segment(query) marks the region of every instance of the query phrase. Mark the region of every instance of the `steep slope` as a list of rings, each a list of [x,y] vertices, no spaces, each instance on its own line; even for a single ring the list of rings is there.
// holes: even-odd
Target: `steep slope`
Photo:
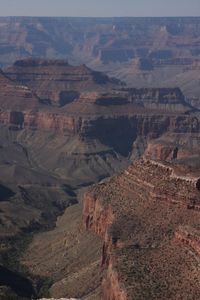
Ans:
[[[55,298],[67,297],[72,297],[90,300],[101,300],[101,283],[102,279],[101,256],[101,252],[102,242],[100,238],[93,234],[80,230],[80,224],[82,208],[80,205],[75,205],[66,210],[63,216],[58,219],[55,229],[51,231],[42,233],[36,236],[22,259],[22,263],[26,265],[32,273],[39,275],[48,276],[52,278],[54,282],[50,289],[50,295]]]
[[[102,264],[107,267],[107,274],[103,282],[103,299],[108,300],[137,299],[199,299],[199,268],[198,264],[199,258],[199,179],[198,175],[185,168],[144,159],[141,159],[129,167],[126,171],[114,178],[91,189],[85,196],[83,214],[83,226],[88,230],[95,232],[103,238],[104,242],[102,250]]]
[[[148,142],[145,152],[145,157],[156,160],[165,161],[172,161],[179,164],[185,164],[189,166],[194,169],[199,167],[199,157],[200,153],[199,148],[199,134],[191,133],[192,134],[187,133],[183,134],[177,133],[166,133],[161,137]]]

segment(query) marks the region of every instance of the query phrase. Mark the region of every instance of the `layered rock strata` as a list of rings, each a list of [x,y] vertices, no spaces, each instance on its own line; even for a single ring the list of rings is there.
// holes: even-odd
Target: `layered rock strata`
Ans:
[[[105,76],[92,71],[84,66],[76,67],[72,67],[66,62],[58,60],[49,60],[30,59],[18,61],[6,73],[11,77],[12,81],[2,73],[1,76],[2,81],[0,93],[1,104],[0,123],[9,125],[14,129],[24,129],[24,128],[54,131],[71,136],[80,136],[81,138],[98,139],[101,143],[113,148],[117,152],[126,156],[131,152],[133,144],[139,135],[147,138],[156,138],[168,131],[180,133],[190,133],[199,132],[199,122],[198,115],[193,112],[193,108],[185,102],[184,96],[179,89],[122,89],[120,84],[106,77],[103,83],[97,80],[96,76]],[[50,93],[51,89],[63,97],[61,103],[57,107],[51,102],[61,101]],[[69,87],[73,81],[74,88]],[[19,84],[27,84],[29,88]],[[11,96],[14,101],[9,101]],[[14,96],[15,89],[17,92]]]
[[[33,93],[27,86],[21,85],[11,80],[0,70],[0,109],[3,110],[18,110],[27,109],[25,108],[33,109],[34,107],[39,105],[37,97],[33,94]]]
[[[102,251],[102,264],[107,266],[108,271],[103,283],[104,300],[145,299],[188,299],[192,297],[199,297],[199,268],[197,263],[199,259],[199,208],[200,202],[199,177],[186,168],[185,170],[171,164],[165,164],[141,158],[121,174],[92,188],[85,196],[82,222],[85,229],[93,231],[102,236],[104,243]]]
[[[106,64],[115,62],[122,63],[134,59],[142,61],[142,66],[147,68],[148,64],[143,62],[149,61],[155,65],[188,65],[199,58],[199,42],[198,38],[200,18],[194,18],[102,18],[92,20],[91,18],[34,18],[17,17],[13,18],[0,18],[1,30],[1,51],[0,56],[2,64],[7,64],[19,57],[35,56],[48,58],[54,56],[65,58],[67,57],[77,62],[84,61]]]
[[[2,83],[0,89],[0,117],[2,144],[0,148],[2,157],[1,170],[3,179],[12,183],[19,195],[1,207],[9,235],[12,227],[27,230],[26,216],[22,211],[16,224],[16,214],[13,215],[13,207],[18,211],[18,199],[22,199],[32,205],[36,202],[34,213],[30,220],[40,220],[39,206],[44,203],[40,216],[48,221],[47,208],[55,205],[57,213],[64,208],[63,204],[55,201],[52,191],[60,182],[63,186],[59,192],[65,197],[66,188],[63,181],[77,188],[96,182],[114,173],[127,164],[127,159],[134,148],[140,148],[139,139],[145,143],[150,139],[158,138],[167,132],[175,136],[198,137],[200,128],[198,112],[185,102],[184,97],[179,89],[158,89],[132,90],[122,89],[120,85],[115,90],[112,80],[98,85],[100,90],[96,91],[97,86],[92,71],[85,67],[71,67],[65,62],[58,61],[28,60],[19,62],[12,68],[17,68],[19,78],[10,79],[2,73],[1,77]],[[165,165],[145,159],[136,163],[125,172],[107,183],[103,182],[96,188],[87,194],[85,200],[83,221],[85,229],[94,231],[104,239],[101,259],[90,260],[101,246],[92,248],[88,258],[92,268],[87,269],[87,263],[82,255],[82,248],[80,232],[72,236],[76,239],[75,248],[71,246],[71,236],[69,232],[69,245],[63,245],[63,231],[55,248],[61,255],[58,261],[53,250],[49,254],[49,248],[57,238],[50,235],[46,245],[42,239],[34,247],[36,260],[27,259],[26,263],[36,275],[53,276],[55,281],[51,289],[51,296],[64,295],[78,297],[86,294],[92,297],[93,289],[100,298],[99,283],[101,279],[100,264],[109,270],[102,284],[105,300],[127,299],[140,296],[146,299],[156,297],[176,299],[177,293],[183,298],[183,291],[188,296],[189,284],[198,293],[195,279],[196,266],[192,270],[189,264],[190,281],[185,282],[185,269],[180,267],[176,261],[180,258],[177,254],[182,253],[186,263],[193,262],[184,252],[182,247],[189,244],[189,250],[199,249],[195,242],[186,234],[180,233],[180,228],[187,226],[198,231],[196,223],[199,208],[198,191],[199,187],[198,174],[190,174],[190,169],[182,169],[177,166]],[[74,264],[76,251],[81,252],[82,268],[78,276],[84,283],[77,292],[75,281],[80,264]],[[180,159],[179,152],[173,147],[160,154],[155,153],[156,158]],[[165,260],[170,261],[172,252],[176,253],[173,264],[178,270],[173,270],[165,266]],[[169,281],[173,274],[183,289],[175,293],[176,287]],[[165,287],[165,279],[162,275],[161,265],[166,272],[171,294],[167,294]],[[67,83],[77,85],[77,89],[82,88],[82,84],[88,88],[79,92],[66,88]],[[57,82],[59,86],[55,93],[62,93],[61,101],[52,93],[48,94],[48,89],[53,91]],[[87,245],[82,241],[85,249],[95,240],[88,235]],[[50,254],[51,265],[42,259]],[[48,196],[52,195],[52,206],[47,205]],[[39,224],[31,221],[28,230]],[[155,152],[148,148],[150,159]],[[160,261],[160,267],[155,260],[158,254]],[[36,186],[26,190],[33,181]],[[67,277],[73,269],[74,278]],[[155,269],[155,277],[151,277],[150,272]],[[27,79],[31,87],[24,87]],[[46,186],[46,199],[43,195]],[[38,191],[41,193],[38,203]],[[66,247],[70,254],[66,256]],[[24,70],[29,70],[28,77]],[[160,247],[164,253],[161,257]],[[69,265],[71,254],[73,258]],[[38,258],[38,253],[43,256]],[[147,256],[151,257],[150,263]]]
[[[16,61],[14,65],[6,70],[7,76],[13,80],[29,87],[40,99],[40,101],[48,103],[56,103],[61,106],[62,106],[71,102],[75,99],[79,97],[80,92],[85,91],[95,91],[95,92],[115,87],[120,83],[120,81],[112,80],[102,73],[93,71],[84,65],[76,66],[69,65],[66,61],[60,60],[27,59],[25,60]]]
[[[41,57],[50,60],[52,58],[60,58],[65,69],[69,69],[68,63],[62,60],[67,58],[71,63],[78,64],[87,63],[91,68],[105,72],[110,76],[121,79],[131,86],[144,87],[150,87],[157,86],[161,87],[178,86],[182,88],[189,101],[194,105],[199,108],[199,65],[200,49],[199,42],[200,22],[200,18],[108,18],[104,19],[76,18],[33,18],[16,17],[12,18],[0,18],[0,66],[6,67],[11,65],[15,60],[30,57]],[[60,97],[55,87],[48,90],[57,106]],[[64,94],[64,103],[74,97],[74,93]],[[82,67],[83,72],[85,79],[88,74],[86,68]],[[42,96],[46,96],[43,91],[44,84],[39,87]],[[26,64],[18,63],[17,69],[24,68]],[[72,74],[76,80],[77,80],[77,75]],[[63,103],[63,94],[61,98],[61,103]],[[69,85],[74,86],[74,82]]]

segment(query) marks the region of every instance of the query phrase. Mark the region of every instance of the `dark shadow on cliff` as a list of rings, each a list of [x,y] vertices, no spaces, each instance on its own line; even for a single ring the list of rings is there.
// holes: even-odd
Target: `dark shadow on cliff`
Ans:
[[[127,157],[130,153],[131,152],[133,143],[137,137],[137,130],[134,122],[130,122],[129,118],[125,117],[119,117],[110,119],[100,118],[97,120],[95,122],[94,130],[93,130],[89,133],[91,138],[93,138],[97,139],[103,144],[107,145],[113,149],[116,153],[118,153],[123,156]]]

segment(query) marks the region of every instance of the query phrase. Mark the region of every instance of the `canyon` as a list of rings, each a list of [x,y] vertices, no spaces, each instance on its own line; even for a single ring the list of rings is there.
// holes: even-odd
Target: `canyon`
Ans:
[[[16,48],[6,48],[7,30],[0,32],[0,42],[4,40],[6,52],[0,53],[3,69],[0,73],[0,233],[1,238],[0,249],[0,296],[2,300],[7,299],[71,298],[89,300],[170,299],[199,299],[199,264],[200,242],[199,238],[200,188],[199,178],[200,162],[200,115],[197,101],[192,101],[176,86],[159,87],[145,86],[129,87],[120,76],[116,79],[98,71],[105,69],[99,66],[95,71],[85,65],[78,65],[71,52],[81,50],[69,47],[69,56],[59,55],[60,47],[66,48],[66,44],[60,45],[57,39],[50,46],[57,46],[57,51],[49,46],[46,36],[51,19],[0,18],[1,28],[16,26],[11,35],[21,32],[17,37],[20,47],[20,59],[12,64],[8,52],[15,53]],[[90,38],[95,39],[97,31],[105,35],[105,30],[111,29],[127,40],[126,31],[140,32],[149,24],[148,36],[138,38],[138,44],[148,40],[162,24],[161,37],[168,36],[163,45],[177,48],[177,39],[181,44],[183,36],[187,36],[187,44],[169,60],[168,51],[152,55],[155,69],[159,64],[178,64],[176,55],[188,55],[187,59],[181,61],[181,67],[193,65],[193,55],[185,49],[199,39],[187,29],[198,33],[198,19],[182,19],[180,27],[172,26],[173,20],[131,20],[128,27],[124,25],[129,20],[121,20],[117,25],[106,19],[97,21],[95,35],[91,34],[93,20],[72,19],[66,26],[74,22],[80,27],[85,23]],[[47,48],[40,58],[36,58],[42,46],[40,42],[35,46],[27,45],[25,41],[28,37],[26,29],[35,37],[28,42],[42,39]],[[109,66],[110,49],[96,49],[102,65]],[[58,20],[63,26],[64,33],[66,19]],[[111,43],[117,43],[115,34]],[[119,53],[118,59],[122,61],[123,55]],[[134,30],[132,21],[137,22]],[[105,22],[105,29],[101,22]]]
[[[148,18],[72,18],[4,17],[0,17],[0,67],[7,68],[20,58],[37,57],[48,59],[55,58],[67,60],[71,63],[77,65],[84,64],[98,71],[102,71],[111,77],[114,77],[126,82],[129,86],[138,88],[157,87],[180,87],[191,103],[199,108],[199,71],[200,47],[199,43],[200,21],[200,17]]]
[[[199,296],[199,255],[200,251],[199,228],[198,224],[200,204],[199,199],[198,177],[190,171],[176,166],[171,163],[165,163],[142,158],[136,162],[119,175],[90,189],[84,196],[84,204],[82,222],[85,229],[94,232],[103,238],[102,257],[102,264],[107,266],[107,273],[103,281],[103,299],[113,300],[118,299],[122,300],[129,299],[191,299],[193,294],[197,300]]]

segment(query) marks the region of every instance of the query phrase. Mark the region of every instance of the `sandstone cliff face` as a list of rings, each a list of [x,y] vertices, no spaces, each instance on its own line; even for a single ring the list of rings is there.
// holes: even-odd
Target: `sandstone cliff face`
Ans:
[[[157,138],[167,131],[182,133],[186,133],[199,132],[199,120],[197,115],[191,113],[191,107],[184,101],[184,97],[179,89],[135,89],[129,90],[123,89],[113,90],[109,91],[107,83],[106,86],[107,92],[93,91],[83,91],[76,95],[77,99],[71,99],[71,101],[60,107],[56,107],[48,103],[41,103],[40,99],[33,94],[39,92],[41,87],[47,100],[51,101],[49,92],[49,85],[58,85],[57,81],[61,80],[59,92],[64,88],[62,85],[64,79],[64,85],[70,82],[79,82],[84,78],[85,71],[89,77],[86,81],[92,82],[93,89],[96,89],[93,72],[85,67],[75,67],[69,66],[66,62],[54,60],[49,61],[39,60],[24,60],[16,62],[10,74],[20,81],[29,82],[33,89],[34,93],[27,87],[21,86],[10,80],[2,73],[0,78],[2,82],[0,90],[0,106],[1,110],[0,119],[0,123],[9,125],[13,128],[20,129],[27,128],[36,130],[45,130],[73,136],[78,136],[95,140],[112,148],[118,153],[127,157],[132,150],[132,146],[137,137],[141,136],[147,139],[152,138]],[[43,78],[40,87],[40,74]],[[104,86],[104,84],[99,84],[99,87]],[[73,78],[78,76],[77,81]],[[62,80],[62,76],[67,77]],[[110,83],[110,78],[106,80]],[[16,75],[14,72],[16,67]]]
[[[13,111],[9,112],[1,112],[0,115],[0,123],[10,125],[15,127],[19,129],[27,128],[34,129],[39,129],[43,130],[43,129],[63,132],[67,131],[73,133],[77,132],[78,130],[78,120],[77,123],[76,123],[73,117],[62,115],[50,113],[42,113],[26,112]]]
[[[50,163],[52,167],[65,174],[61,161],[68,166],[67,169],[76,176],[79,168],[84,178],[84,167],[89,174],[88,179],[95,178],[102,178],[114,173],[116,161],[123,165],[135,147],[139,156],[144,152],[147,140],[158,138],[167,132],[179,135],[188,134],[198,134],[200,125],[198,114],[184,101],[184,97],[179,89],[123,89],[119,85],[117,90],[109,90],[107,83],[95,83],[96,77],[95,73],[84,66],[72,67],[67,62],[58,60],[33,60],[29,59],[19,61],[11,68],[13,76],[20,81],[19,76],[24,83],[28,82],[37,86],[38,91],[43,90],[46,100],[49,100],[48,87],[56,85],[58,79],[60,86],[59,91],[63,89],[62,82],[66,85],[73,82],[79,87],[80,82],[92,84],[93,88],[105,86],[107,91],[83,91],[72,95],[77,97],[70,102],[56,107],[50,103],[42,103],[32,90],[25,86],[10,80],[2,71],[0,75],[0,123],[9,126],[10,130],[18,130],[19,134],[27,130],[56,134],[70,139],[69,148],[64,146],[65,150],[57,155],[55,161],[49,160],[39,154],[39,162],[46,167]],[[167,159],[174,155],[169,148],[164,155]],[[109,84],[113,83],[111,79],[106,79]],[[143,140],[143,147],[137,142]],[[40,86],[40,76],[42,76],[42,86]],[[56,169],[56,159],[60,167]],[[179,149],[177,158],[181,158]],[[134,152],[131,157],[135,158]]]
[[[153,142],[148,143],[147,149],[145,151],[145,157],[150,159],[164,161],[171,161],[177,159],[182,159],[190,157],[192,154],[189,150],[185,149],[180,146],[181,147],[176,146],[176,144],[167,143],[160,143],[156,141],[155,142],[151,141]]]
[[[172,116],[174,115],[168,116],[153,114],[120,115],[116,114],[108,116],[94,116],[88,117],[86,114],[78,116],[57,112],[45,111],[47,112],[40,111],[36,112],[32,111],[0,111],[0,123],[7,124],[19,129],[25,128],[58,132],[62,134],[67,134],[71,136],[79,135],[84,138],[88,138],[92,140],[97,139],[102,143],[111,147],[117,152],[125,156],[126,156],[131,152],[134,141],[140,136],[147,138],[154,139],[159,137],[166,132],[181,134],[194,134],[199,132],[200,123],[197,117],[193,116]],[[171,151],[167,150],[167,156],[170,155]],[[179,151],[179,158],[182,155]]]
[[[24,121],[22,125],[25,127],[29,128],[42,129],[50,130],[63,132],[67,131],[71,133],[76,133],[80,130],[79,127],[79,119],[74,119],[73,117],[67,116],[63,114],[57,114],[45,112],[33,113],[29,112],[31,113],[26,113],[22,116]]]
[[[159,161],[165,161],[172,162],[178,165],[188,166],[192,170],[198,174],[199,166],[199,157],[200,153],[199,148],[199,133],[187,132],[183,134],[179,132],[168,132],[157,139],[155,139],[147,142],[146,148],[144,152],[144,156],[148,159],[151,159]]]
[[[96,233],[102,237],[104,237],[107,231],[109,225],[112,224],[113,220],[113,215],[111,207],[102,207],[98,199],[95,200],[94,198],[89,195],[87,195],[85,201],[84,199],[83,218],[83,226],[84,226],[86,230],[92,230]]]
[[[114,117],[106,118],[94,118],[90,120],[85,119],[85,123],[82,127],[84,121],[81,117],[79,118],[63,114],[59,114],[48,112],[28,112],[12,111],[10,112],[2,111],[0,117],[0,122],[4,124],[9,124],[24,127],[39,129],[46,129],[63,132],[66,130],[68,130],[74,133],[76,128],[80,130],[81,128],[83,133],[92,135],[93,137],[96,133],[96,126],[100,127],[100,131],[99,133],[100,137],[104,135],[106,128],[110,127],[110,131],[112,131],[113,127],[117,126],[118,118]],[[137,117],[130,118],[130,120],[128,116],[119,118],[124,124],[124,130],[126,125],[130,124],[129,128],[133,130],[133,131],[138,129],[140,135],[144,134],[144,135],[151,131],[153,131],[153,127],[159,126],[155,117],[151,118],[147,116],[147,118],[139,116],[137,122]],[[163,121],[169,126],[170,119],[166,118],[167,119]],[[141,123],[144,121],[144,124]]]
[[[159,110],[164,110],[173,112],[175,111],[184,112],[186,108],[187,104],[185,101],[185,98],[183,94],[179,88],[145,88],[137,89],[131,88],[126,90],[129,92],[129,99],[132,103],[136,103],[142,105],[146,108],[154,109]]]
[[[108,300],[117,300],[115,299],[123,300],[127,300],[126,292],[121,289],[119,280],[117,272],[113,270],[112,257],[112,252],[113,244],[112,237],[108,233],[109,227],[114,221],[114,217],[113,212],[111,206],[103,206],[99,199],[95,199],[92,195],[86,194],[84,198],[83,206],[82,224],[84,229],[93,231],[104,239],[104,242],[102,250],[102,266],[106,266],[107,270],[107,274],[102,283],[103,293],[103,299]]]
[[[166,300],[170,293],[170,299],[177,299],[178,295],[184,299],[192,295],[199,296],[199,285],[193,278],[200,277],[194,258],[188,251],[192,251],[195,255],[199,255],[200,248],[198,223],[199,215],[199,180],[196,175],[171,164],[165,164],[143,159],[136,162],[126,171],[112,179],[93,188],[85,195],[82,221],[84,228],[94,231],[105,239],[102,251],[102,262],[107,268],[107,273],[102,284],[104,299],[113,300],[135,299],[135,297],[156,299],[161,298]],[[168,284],[168,290],[161,288],[164,284]],[[180,259],[187,264],[179,264]],[[179,284],[175,285],[177,280]]]
[[[84,65],[76,66],[69,65],[66,61],[60,60],[27,59],[25,60],[16,61],[13,66],[8,68],[6,71],[6,75],[13,80],[19,83],[27,86],[37,95],[41,102],[55,104],[63,106],[73,101],[79,97],[80,92],[87,91],[93,91],[95,92],[116,87],[121,82],[111,79],[102,73],[93,71]]]
[[[2,116],[1,123],[7,122],[19,128],[29,128],[51,130],[86,136],[93,138],[98,138],[101,142],[109,145],[118,148],[119,152],[127,155],[130,151],[133,143],[137,136],[148,136],[153,138],[159,136],[168,130],[184,132],[197,132],[199,129],[199,122],[198,118],[191,114],[192,108],[185,102],[184,97],[179,89],[121,89],[120,83],[101,74],[93,71],[84,66],[70,66],[67,62],[60,60],[50,60],[29,59],[17,61],[12,67],[7,69],[7,74],[13,81],[9,80],[3,73],[0,78],[2,81],[0,93],[1,99],[0,108],[7,113],[7,117]],[[52,102],[59,102],[58,108]],[[26,84],[28,87],[17,84],[15,82],[22,84]],[[13,103],[8,99],[13,98]]]

